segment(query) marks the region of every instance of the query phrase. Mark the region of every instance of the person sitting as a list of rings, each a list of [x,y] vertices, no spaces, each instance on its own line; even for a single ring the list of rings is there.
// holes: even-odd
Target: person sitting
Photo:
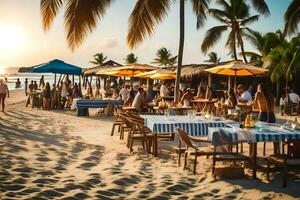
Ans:
[[[239,96],[238,102],[239,101],[241,103],[251,103],[252,101],[252,97],[249,91],[245,89],[245,86],[241,84],[240,85],[239,84],[237,88],[237,92]]]
[[[47,82],[45,86],[43,91],[44,101],[44,109],[49,110],[51,109],[51,90],[49,82]]]
[[[228,92],[228,102],[227,100],[228,108],[236,109],[235,108],[235,107],[237,104],[237,100],[233,89],[230,89]]]
[[[211,100],[213,95],[211,87],[207,86],[206,90],[205,99]]]
[[[163,97],[169,96],[169,90],[163,81],[162,84],[160,88],[160,96]]]
[[[125,102],[128,98],[130,94],[129,88],[128,84],[127,86],[124,84],[123,88],[120,90],[119,95],[122,101]]]
[[[119,97],[119,93],[117,89],[113,89],[112,98],[113,99],[117,99]]]
[[[197,97],[198,98],[205,98],[205,92],[204,88],[203,88],[201,83],[200,83],[198,88]]]
[[[276,121],[275,115],[274,114],[274,110],[275,106],[274,97],[271,92],[270,88],[268,88],[265,84],[261,83],[260,83],[257,88],[257,92],[256,92],[254,101],[252,103],[258,107],[259,111],[258,120],[264,122],[271,123],[275,123]]]
[[[141,86],[138,90],[138,94],[136,95],[134,99],[131,107],[136,109],[136,111],[141,112],[143,112],[145,103],[145,93],[143,88]]]
[[[298,104],[300,101],[299,95],[297,94],[292,90],[291,89],[288,95],[288,99],[290,99],[290,103],[293,105],[298,105]]]
[[[187,92],[182,96],[181,101],[180,101],[184,108],[185,107],[189,107],[190,103],[190,102],[193,98],[194,97],[193,94],[192,90],[189,88],[185,91]]]
[[[131,90],[129,93],[129,95],[127,99],[125,100],[127,101],[124,101],[123,105],[130,106],[132,106],[133,101],[135,97],[135,93],[134,90]]]

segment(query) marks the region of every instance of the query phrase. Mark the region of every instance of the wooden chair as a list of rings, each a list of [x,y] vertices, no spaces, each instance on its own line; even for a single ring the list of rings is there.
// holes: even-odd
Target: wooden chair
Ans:
[[[212,172],[214,175],[216,162],[223,161],[235,162],[242,161],[248,161],[249,163],[249,158],[237,152],[232,152],[232,148],[233,144],[229,144],[226,142],[222,143],[218,146],[213,146],[210,141],[205,140],[196,138],[194,137],[190,137],[186,132],[179,128],[176,129],[180,136],[180,142],[184,142],[186,145],[185,154],[184,169],[186,168],[187,160],[187,156],[191,155],[194,156],[194,166],[193,173],[195,174],[196,171],[197,159],[198,156],[206,156],[208,157],[212,155],[213,157],[213,163]],[[192,143],[197,143],[201,145],[201,143],[206,145],[206,147],[194,147],[196,146]],[[179,145],[179,164],[180,162],[180,157],[183,150]]]
[[[271,164],[275,164],[275,166],[278,166],[282,168],[282,173],[283,179],[282,186],[285,187],[287,186],[287,178],[288,172],[290,167],[295,166],[300,166],[300,141],[298,140],[291,140],[285,143],[288,145],[288,150],[287,154],[282,154],[272,155],[268,157],[267,174],[267,178],[269,182],[270,180],[270,168]]]
[[[111,136],[113,136],[115,131],[115,128],[118,127],[118,132],[120,132],[121,127],[122,123],[122,119],[120,117],[120,113],[114,113],[115,117],[115,122],[114,120],[111,132]]]

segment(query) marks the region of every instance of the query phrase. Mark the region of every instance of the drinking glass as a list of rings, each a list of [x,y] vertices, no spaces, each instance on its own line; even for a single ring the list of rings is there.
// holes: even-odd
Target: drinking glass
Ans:
[[[170,115],[170,113],[169,109],[165,109],[167,110],[164,110],[164,115],[166,120],[168,120]]]

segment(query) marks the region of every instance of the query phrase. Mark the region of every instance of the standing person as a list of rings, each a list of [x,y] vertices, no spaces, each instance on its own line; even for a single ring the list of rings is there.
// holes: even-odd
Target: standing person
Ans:
[[[126,86],[124,83],[124,87],[120,90],[119,95],[120,96],[122,101],[125,102],[128,98],[130,94],[129,87],[130,86]]]
[[[17,80],[15,84],[15,88],[20,88],[21,87],[21,83],[19,78],[17,78]]]
[[[165,84],[165,82],[162,82],[162,84],[160,88],[160,96],[163,97],[169,96],[169,90]]]
[[[4,112],[5,104],[5,102],[6,94],[9,99],[9,91],[7,85],[3,83],[3,79],[0,79],[0,98],[2,105],[2,112]]]
[[[49,110],[50,110],[51,106],[51,91],[49,82],[47,82],[45,86],[43,91],[44,99],[44,109]]]
[[[27,93],[28,87],[28,80],[29,79],[25,78],[25,84],[24,82],[25,87],[25,91],[26,97],[28,95],[28,91]]]
[[[38,85],[36,81],[34,81],[33,88],[34,91],[37,91],[38,89]]]
[[[275,123],[276,121],[274,113],[275,104],[274,101],[274,97],[271,92],[270,90],[265,84],[261,83],[260,83],[257,88],[257,92],[256,92],[254,101],[253,102],[254,106],[257,105],[259,109],[259,111],[258,120],[264,122],[271,123]]]
[[[62,109],[64,109],[67,99],[68,95],[68,82],[66,81],[64,82],[63,83],[61,89],[62,106]]]
[[[30,85],[29,83],[29,88],[30,92],[33,92],[34,88],[34,83],[32,79]]]

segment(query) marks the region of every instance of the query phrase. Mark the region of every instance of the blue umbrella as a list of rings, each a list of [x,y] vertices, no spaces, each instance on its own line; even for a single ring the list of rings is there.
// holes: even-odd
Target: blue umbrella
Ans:
[[[34,67],[33,72],[36,73],[53,73],[58,74],[75,75],[81,75],[82,71],[82,68],[69,64],[57,59],[56,59],[46,63],[44,63]]]

